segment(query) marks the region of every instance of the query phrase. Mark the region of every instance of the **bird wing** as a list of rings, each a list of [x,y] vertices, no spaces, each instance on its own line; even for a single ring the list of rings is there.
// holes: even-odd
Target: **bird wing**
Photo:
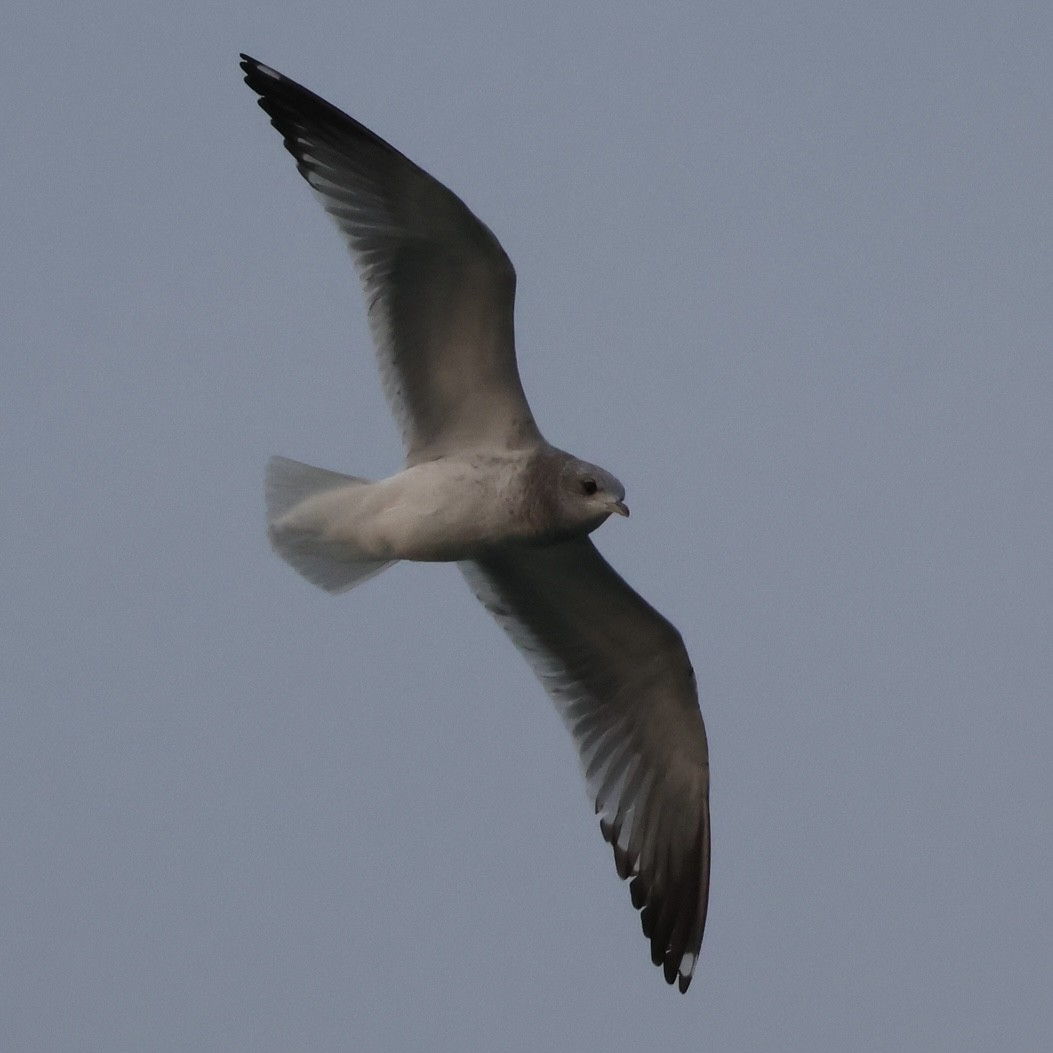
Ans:
[[[453,193],[364,126],[302,86],[245,54],[241,56],[246,83],[253,89],[303,175],[347,239],[363,282],[384,388],[403,433],[409,464],[469,448],[523,448],[541,440],[523,390],[515,360],[513,319],[516,272],[496,238]]]
[[[613,847],[619,877],[629,879],[632,904],[641,911],[642,929],[651,942],[652,961],[663,968],[666,980],[686,991],[698,956],[706,918],[710,870],[710,840],[708,747],[692,667],[678,631],[623,581],[586,537],[550,546],[508,549],[460,566],[474,592],[522,652],[555,703],[576,742],[604,837]]]

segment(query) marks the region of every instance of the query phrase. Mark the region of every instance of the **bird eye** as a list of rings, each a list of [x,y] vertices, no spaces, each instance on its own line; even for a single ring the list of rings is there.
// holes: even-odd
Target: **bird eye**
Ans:
[[[598,486],[596,480],[590,477],[588,477],[582,480],[582,490],[587,495],[593,495],[597,492]]]

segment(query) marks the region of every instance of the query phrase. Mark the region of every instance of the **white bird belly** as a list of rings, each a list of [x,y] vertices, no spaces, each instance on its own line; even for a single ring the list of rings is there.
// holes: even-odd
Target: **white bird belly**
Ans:
[[[467,559],[496,544],[527,540],[513,495],[520,488],[515,485],[525,459],[504,457],[466,460],[447,458],[410,467],[388,479],[316,496],[304,505],[318,502],[314,512],[324,524],[324,534],[333,542],[347,542],[368,558],[387,560],[452,561]]]

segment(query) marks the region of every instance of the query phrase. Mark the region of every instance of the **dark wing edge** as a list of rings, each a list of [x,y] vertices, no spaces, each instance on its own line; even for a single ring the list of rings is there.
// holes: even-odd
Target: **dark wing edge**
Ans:
[[[281,73],[243,53],[241,64],[246,79],[305,179],[349,245],[364,286],[384,388],[411,458],[428,459],[449,449],[484,441],[533,442],[540,437],[524,394],[515,359],[513,323],[516,278],[514,268],[496,237],[453,192],[360,122]]]
[[[629,881],[631,901],[640,912],[644,935],[650,940],[652,962],[663,969],[665,980],[686,992],[697,963],[707,915],[710,878],[710,832],[708,747],[692,668],[678,631],[623,581],[586,538],[551,546],[510,550],[459,565],[473,591],[521,651],[548,692],[574,738],[604,838],[612,845],[618,877]]]

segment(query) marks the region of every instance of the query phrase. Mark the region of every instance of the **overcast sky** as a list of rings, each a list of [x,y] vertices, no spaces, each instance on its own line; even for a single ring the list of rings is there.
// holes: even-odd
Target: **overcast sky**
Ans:
[[[553,1050],[1035,1050],[1053,1047],[1053,95],[1053,8],[1015,3],[306,3],[8,3],[0,22],[2,188],[0,422],[0,1048],[15,1051]],[[272,452],[364,476],[395,471],[402,452],[377,380],[361,296],[345,249],[240,78],[237,52],[248,51],[348,110],[454,189],[503,241],[519,272],[517,326],[521,372],[538,421],[551,441],[611,468],[626,484],[633,518],[605,524],[596,543],[632,584],[680,627],[696,667],[712,760],[713,890],[702,960],[686,997],[663,984],[587,801],[573,748],[541,687],[450,566],[400,566],[339,600],[310,587],[270,552],[263,529],[262,469]]]

